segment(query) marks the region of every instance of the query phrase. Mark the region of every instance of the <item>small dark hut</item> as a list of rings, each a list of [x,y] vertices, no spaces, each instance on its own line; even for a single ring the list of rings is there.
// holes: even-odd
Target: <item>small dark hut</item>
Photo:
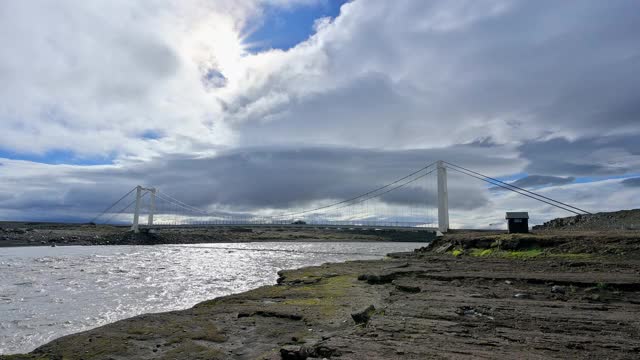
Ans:
[[[506,212],[506,219],[508,222],[508,229],[509,233],[528,233],[528,218],[529,220],[528,212]]]

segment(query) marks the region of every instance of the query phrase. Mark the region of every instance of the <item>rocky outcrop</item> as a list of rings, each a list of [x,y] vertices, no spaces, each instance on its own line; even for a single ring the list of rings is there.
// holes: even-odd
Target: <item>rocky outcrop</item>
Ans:
[[[557,218],[544,223],[544,224],[533,227],[533,230],[539,231],[550,230],[595,230],[602,231],[607,230],[611,231],[616,230],[640,230],[640,209],[626,210],[612,212],[604,212],[593,214],[579,215],[562,218]]]

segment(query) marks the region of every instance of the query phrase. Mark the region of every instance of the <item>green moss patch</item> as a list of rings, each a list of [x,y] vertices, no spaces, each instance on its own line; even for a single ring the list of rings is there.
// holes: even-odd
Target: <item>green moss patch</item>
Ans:
[[[228,358],[223,353],[216,349],[208,347],[193,341],[186,341],[181,343],[176,347],[164,353],[159,359],[182,359],[186,358],[191,359],[205,359],[209,360],[222,359]]]
[[[498,256],[505,258],[518,259],[525,259],[537,257],[543,254],[542,249],[529,249],[527,250],[505,251],[501,251],[497,252]]]
[[[543,250],[535,248],[534,249],[518,250],[501,250],[497,248],[484,249],[480,248],[468,249],[464,254],[476,257],[495,257],[511,259],[525,259],[537,257],[543,255]],[[460,250],[456,250],[460,253],[452,255],[457,256],[464,253]]]

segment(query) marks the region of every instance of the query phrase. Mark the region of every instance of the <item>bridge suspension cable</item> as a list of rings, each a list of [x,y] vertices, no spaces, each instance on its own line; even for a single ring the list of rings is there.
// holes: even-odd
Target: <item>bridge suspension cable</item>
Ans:
[[[316,208],[295,212],[282,214],[273,216],[279,218],[286,218],[312,212],[316,212],[322,210],[328,209],[341,204],[349,203],[353,201],[387,188],[423,171],[436,164],[436,162],[433,162],[428,165],[405,176],[385,185],[369,191],[357,196],[344,200],[333,203],[328,205],[322,206]]]
[[[522,188],[502,181],[482,174],[466,168],[444,161],[445,164],[449,165],[448,168],[471,177],[478,179],[499,187],[547,204],[578,215],[587,214],[591,214],[590,212],[576,207],[550,198],[542,195]]]
[[[498,187],[575,214],[591,214],[587,211],[582,209],[452,163],[438,160],[391,182],[347,199],[333,202],[322,206],[279,214],[264,215],[231,211],[210,211],[190,205],[168,194],[161,192],[154,188],[134,187],[90,221],[95,221],[107,214],[112,215],[103,223],[108,223],[115,217],[127,211],[132,205],[136,204],[134,215],[134,226],[141,210],[148,212],[148,224],[152,226],[155,214],[159,223],[170,224],[198,224],[245,225],[258,224],[277,225],[293,223],[342,226],[388,226],[423,227],[430,226],[436,220],[429,213],[429,193],[433,191],[433,204],[437,203],[438,214],[437,218],[438,228],[445,232],[448,228],[448,200],[446,180],[446,169],[450,169]],[[379,201],[384,195],[405,187],[431,174],[437,170],[438,174],[433,180],[418,184],[399,194],[393,199]],[[135,189],[139,189],[136,198],[118,211],[112,212],[115,207],[129,196]],[[150,193],[152,194],[146,209],[142,209],[140,200]],[[161,201],[156,205],[156,199]],[[417,206],[422,206],[419,212]]]
[[[103,224],[107,224],[110,221],[117,215],[121,214],[128,209],[133,205],[134,205],[137,200],[135,199],[132,201],[118,212],[112,214]],[[148,193],[148,191],[146,191],[141,195],[140,199],[144,198]],[[134,190],[136,189],[135,187]]]
[[[210,213],[206,211],[187,204],[165,193],[158,191],[156,194],[156,196],[164,200],[174,204],[187,210],[198,212],[203,214],[210,215]]]
[[[322,214],[324,221],[329,221],[328,218],[337,217],[339,222],[344,222],[344,218],[359,218],[358,222],[361,222],[375,214],[375,203],[370,204],[367,201],[381,197],[391,192],[407,186],[433,173],[438,168],[428,169],[434,166],[436,161],[384,185],[350,198],[310,209],[280,214],[258,216],[253,214],[213,213],[188,204],[168,194],[156,190],[155,196],[164,203],[174,208],[174,222],[191,222],[195,221],[199,223],[207,222],[214,223],[260,223],[275,224],[288,223],[293,216],[305,215],[318,216]],[[407,219],[424,217],[423,212],[414,212],[412,208],[409,213],[404,213],[400,218],[407,217]],[[346,214],[335,213],[335,211],[346,208],[354,208]],[[165,205],[159,204],[157,216],[162,216],[162,210]],[[179,214],[175,209],[187,210],[187,214]],[[367,202],[356,210],[355,206]],[[125,211],[133,202],[119,212]],[[397,218],[398,214],[397,214],[387,219]],[[196,219],[205,217],[204,221]],[[400,205],[397,210],[404,209]],[[422,184],[428,187],[430,183]],[[374,209],[373,214],[368,210]],[[164,216],[165,222],[168,217]],[[419,187],[425,189],[423,185]],[[393,223],[398,223],[397,219]],[[427,215],[426,219],[431,218]]]
[[[399,185],[384,192],[361,200],[357,202],[355,202],[351,204],[344,205],[333,210],[335,210],[340,209],[346,207],[354,205],[371,199],[378,198],[390,192],[403,187],[416,181],[429,175],[435,171],[437,169],[433,169],[409,181]]]
[[[124,199],[134,191],[136,190],[136,187],[133,187],[132,189],[104,210],[89,221],[91,223],[92,223],[100,217],[105,214],[121,201]]]

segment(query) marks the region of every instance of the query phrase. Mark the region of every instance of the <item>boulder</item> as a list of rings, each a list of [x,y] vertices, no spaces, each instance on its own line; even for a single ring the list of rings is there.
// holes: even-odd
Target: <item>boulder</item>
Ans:
[[[375,309],[374,305],[370,305],[367,307],[357,312],[351,314],[352,319],[354,320],[356,324],[366,324],[374,313]]]

